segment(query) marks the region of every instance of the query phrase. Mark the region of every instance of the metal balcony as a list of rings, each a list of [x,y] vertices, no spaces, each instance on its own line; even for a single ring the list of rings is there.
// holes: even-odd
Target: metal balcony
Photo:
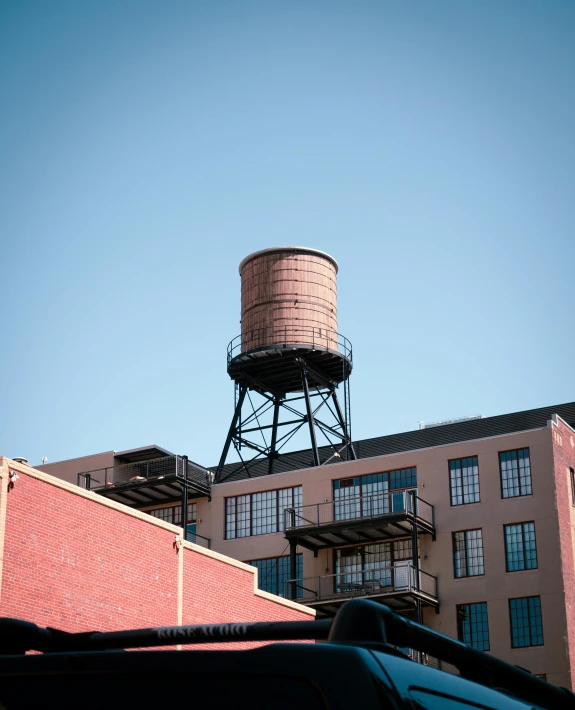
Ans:
[[[397,611],[412,611],[418,602],[425,606],[439,607],[437,592],[437,577],[421,570],[417,571],[411,562],[399,564],[372,569],[288,580],[285,584],[285,596],[315,609],[322,615],[333,615],[341,604],[353,598],[362,597],[378,599]]]
[[[78,485],[83,488],[94,491],[104,496],[128,505],[139,506],[172,502],[181,500],[184,481],[184,457],[173,455],[114,466],[85,472],[78,474]],[[189,460],[187,470],[188,498],[210,496],[211,472]]]
[[[200,546],[211,550],[211,541],[210,539],[198,534],[198,533],[187,530],[186,533],[186,541]]]
[[[302,506],[285,510],[285,537],[291,540],[296,539],[299,545],[315,552],[319,550],[352,544],[373,543],[411,535],[413,527],[420,533],[429,533],[435,538],[434,507],[417,496],[417,491],[395,491]]]

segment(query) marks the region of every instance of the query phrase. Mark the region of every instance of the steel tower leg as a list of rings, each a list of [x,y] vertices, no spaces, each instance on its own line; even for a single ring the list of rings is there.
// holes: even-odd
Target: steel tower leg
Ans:
[[[244,383],[241,387],[237,401],[234,414],[218,466],[215,478],[215,483],[218,483],[225,463],[234,434],[236,430],[237,423],[241,415],[242,408],[248,387]]]
[[[334,404],[340,423],[342,429],[347,450],[351,455],[351,459],[354,460],[356,459],[356,455],[353,446],[353,444],[348,433],[348,429],[346,420],[343,415],[340,406],[336,393],[334,388],[331,393]]]
[[[274,463],[277,454],[275,449],[277,440],[277,434],[280,405],[280,399],[277,394],[274,398],[274,409],[271,441],[269,457],[268,474],[273,474]]]
[[[302,379],[307,415],[307,419],[309,427],[314,461],[314,466],[320,466],[320,460],[315,431],[315,423],[312,411],[309,390],[307,375],[307,371],[304,366],[302,369]]]

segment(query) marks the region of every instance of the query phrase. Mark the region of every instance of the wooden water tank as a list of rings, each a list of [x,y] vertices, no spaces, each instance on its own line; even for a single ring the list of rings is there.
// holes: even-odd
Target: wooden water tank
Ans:
[[[336,288],[337,262],[330,255],[314,249],[299,247],[277,247],[256,252],[244,258],[239,267],[241,279],[241,296],[242,352],[277,346],[300,345],[337,350],[337,297]]]

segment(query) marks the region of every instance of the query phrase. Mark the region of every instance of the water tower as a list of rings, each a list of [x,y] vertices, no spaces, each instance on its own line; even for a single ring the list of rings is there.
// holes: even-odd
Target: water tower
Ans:
[[[300,430],[308,431],[312,459],[303,465],[315,466],[356,458],[351,439],[350,397],[349,378],[352,368],[352,350],[350,342],[338,333],[336,282],[338,266],[334,258],[323,252],[305,247],[277,247],[256,252],[243,259],[239,267],[241,282],[241,333],[228,346],[227,371],[235,383],[235,410],[215,477],[215,483],[226,481],[240,471],[248,476],[274,473],[274,467],[282,450]],[[235,450],[237,466],[225,466],[232,445]]]

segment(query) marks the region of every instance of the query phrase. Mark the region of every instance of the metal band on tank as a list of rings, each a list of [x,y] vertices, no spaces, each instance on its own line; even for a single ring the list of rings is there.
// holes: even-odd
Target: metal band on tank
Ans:
[[[313,248],[289,246],[287,247],[281,247],[269,248],[257,251],[247,256],[240,262],[239,269],[240,276],[244,265],[251,260],[264,254],[273,253],[298,252],[319,256],[330,261],[334,265],[336,273],[337,274],[339,268],[336,260],[332,256],[325,252]]]

